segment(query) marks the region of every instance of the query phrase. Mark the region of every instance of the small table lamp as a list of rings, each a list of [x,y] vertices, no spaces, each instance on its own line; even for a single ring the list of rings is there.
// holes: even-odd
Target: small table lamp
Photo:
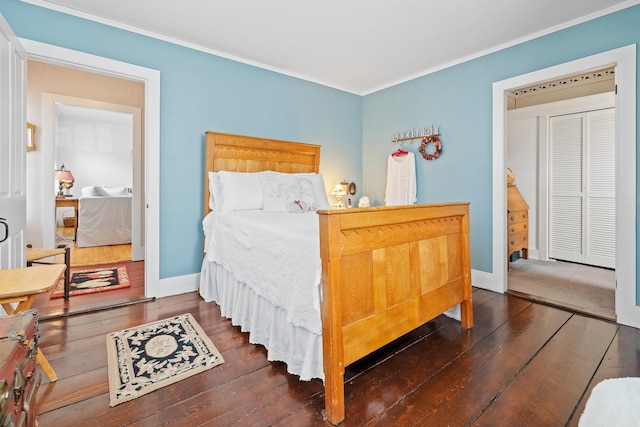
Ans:
[[[344,188],[342,184],[338,182],[333,189],[330,194],[336,198],[337,202],[338,203],[334,204],[334,208],[339,209],[344,209],[345,205],[340,201],[342,197],[347,195],[347,193]]]
[[[73,185],[75,179],[71,172],[65,169],[63,164],[60,170],[55,170],[55,177],[59,182],[59,191],[56,197],[69,197],[68,191]],[[62,192],[64,187],[67,191],[67,196]]]

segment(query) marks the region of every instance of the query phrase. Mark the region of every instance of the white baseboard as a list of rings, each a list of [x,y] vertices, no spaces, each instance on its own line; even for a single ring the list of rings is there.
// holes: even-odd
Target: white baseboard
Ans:
[[[191,274],[163,279],[159,280],[159,285],[153,289],[147,297],[162,297],[176,295],[189,292],[197,291],[199,288],[200,273]],[[495,278],[493,274],[476,270],[471,270],[472,282],[472,286],[488,290],[503,293],[497,289],[497,284],[495,284]],[[459,318],[459,310],[457,318]],[[454,312],[451,313],[455,316]],[[455,308],[451,309],[455,311]]]
[[[163,279],[159,280],[158,285],[154,287],[146,297],[156,297],[156,298],[181,294],[196,291],[199,289],[199,285],[200,273],[191,274]]]
[[[497,280],[494,274],[476,270],[472,270],[471,273],[472,282],[472,286],[483,289],[499,293],[503,293],[502,284],[496,283]]]

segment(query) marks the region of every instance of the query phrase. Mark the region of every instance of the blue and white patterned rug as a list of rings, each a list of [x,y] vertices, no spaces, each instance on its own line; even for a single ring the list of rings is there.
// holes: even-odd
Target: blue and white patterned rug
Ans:
[[[188,313],[171,318],[107,334],[107,347],[110,397],[110,406],[115,406],[209,369],[224,362],[221,355],[191,314]]]

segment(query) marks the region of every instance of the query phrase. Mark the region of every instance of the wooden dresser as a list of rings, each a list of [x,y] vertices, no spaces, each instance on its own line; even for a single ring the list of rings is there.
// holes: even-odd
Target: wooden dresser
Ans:
[[[529,207],[515,185],[507,185],[507,218],[508,254],[507,252],[508,262],[511,260],[511,255],[515,252],[522,251],[521,255],[524,259],[528,258],[528,235],[529,231],[528,222],[528,211]]]

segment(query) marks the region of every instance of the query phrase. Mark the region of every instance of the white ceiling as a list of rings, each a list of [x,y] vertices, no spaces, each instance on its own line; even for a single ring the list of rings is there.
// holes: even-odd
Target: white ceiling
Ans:
[[[26,2],[73,14],[163,39],[236,60],[350,92],[363,95],[532,38],[608,13],[640,3],[640,0],[393,0],[325,0],[319,1],[289,0],[122,0],[93,1],[81,0],[22,0]]]

